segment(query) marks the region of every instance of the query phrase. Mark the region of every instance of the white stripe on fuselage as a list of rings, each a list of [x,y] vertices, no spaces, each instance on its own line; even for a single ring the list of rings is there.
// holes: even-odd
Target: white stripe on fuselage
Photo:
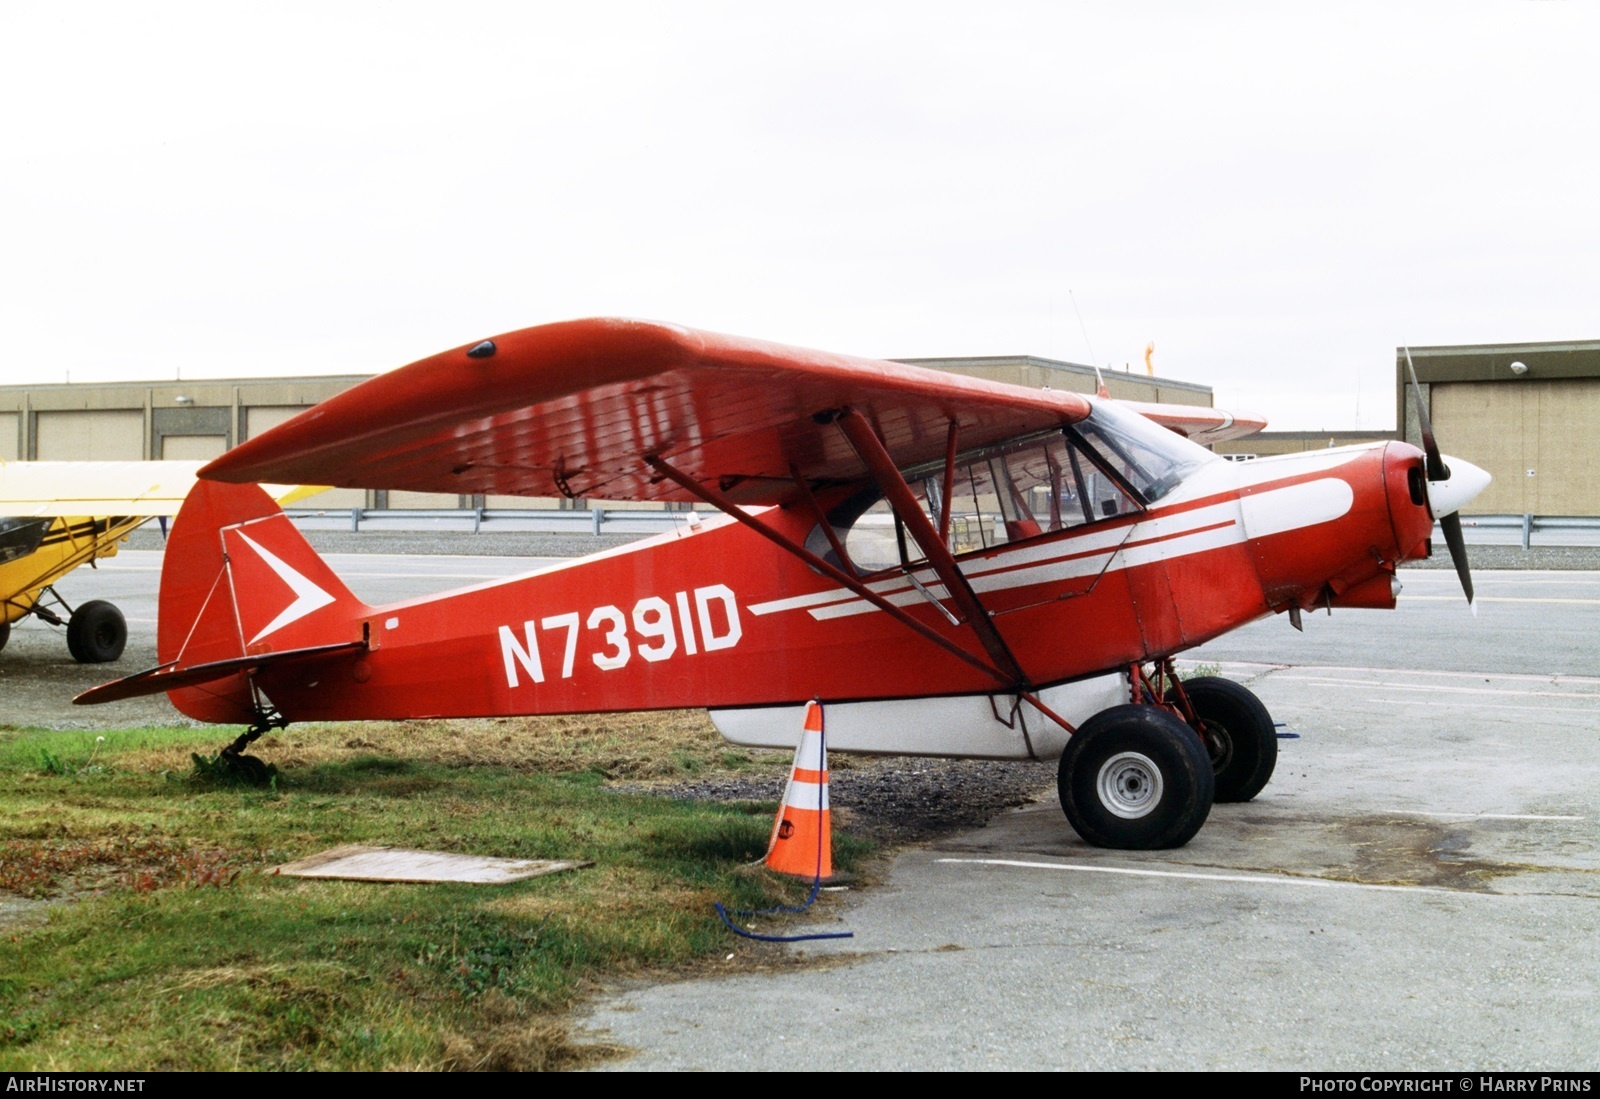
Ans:
[[[1075,537],[1025,545],[964,566],[963,572],[976,593],[996,592],[1113,572],[1238,544],[1250,538],[1305,528],[1337,519],[1349,511],[1354,495],[1349,483],[1339,478],[1321,478],[1185,511],[1158,514],[1128,526],[1090,531]],[[877,610],[872,603],[841,587],[826,591],[756,604],[748,608],[755,616],[805,608],[817,620],[852,616]],[[896,606],[913,605],[924,597],[901,576],[870,583],[867,587]],[[931,595],[941,600],[950,597],[931,568],[923,568],[914,574]],[[1354,453],[1328,454],[1308,463],[1317,471],[1352,460]],[[1300,462],[1290,471],[1279,470],[1278,477],[1306,472]]]
[[[1322,478],[1299,485],[1241,497],[1240,503],[1245,536],[1252,539],[1312,526],[1338,518],[1349,511],[1354,499],[1353,489],[1348,482],[1337,478]]]

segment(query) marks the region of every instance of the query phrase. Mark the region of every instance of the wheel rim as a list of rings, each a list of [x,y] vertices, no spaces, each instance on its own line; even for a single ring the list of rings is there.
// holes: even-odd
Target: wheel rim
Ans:
[[[1099,799],[1104,807],[1115,816],[1125,819],[1138,819],[1150,813],[1160,801],[1164,787],[1161,772],[1152,759],[1138,752],[1127,751],[1114,755],[1101,766],[1096,783]]]

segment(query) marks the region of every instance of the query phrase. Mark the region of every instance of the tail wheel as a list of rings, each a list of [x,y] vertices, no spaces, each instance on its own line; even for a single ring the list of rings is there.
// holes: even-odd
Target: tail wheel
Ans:
[[[9,639],[9,635],[11,631],[11,625],[9,621],[0,617],[0,650],[3,650]]]
[[[1200,829],[1210,812],[1214,789],[1213,768],[1200,738],[1186,724],[1160,708],[1143,705],[1126,705],[1105,710],[1091,718],[1072,735],[1059,764],[1058,785],[1062,807],[1072,826],[1084,840],[1095,846],[1118,849],[1157,849],[1183,846]]]
[[[1275,769],[1278,747],[1276,728],[1267,709],[1253,693],[1238,683],[1218,677],[1201,677],[1184,682],[1183,689],[1199,721],[1199,733],[1213,764],[1215,779],[1215,801],[1220,802],[1245,802],[1251,800],[1267,785]],[[1167,696],[1172,702],[1176,691]]]
[[[127,639],[127,629],[124,617],[117,607],[103,600],[94,600],[82,604],[73,612],[68,623],[67,634],[68,648],[75,660],[81,663],[104,663],[114,661],[122,655]]]

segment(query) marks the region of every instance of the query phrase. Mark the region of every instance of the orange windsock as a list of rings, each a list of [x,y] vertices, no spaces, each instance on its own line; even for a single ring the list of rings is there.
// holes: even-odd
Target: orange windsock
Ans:
[[[768,869],[809,879],[824,879],[832,877],[831,830],[826,753],[822,705],[814,700],[807,704],[804,725],[789,781],[776,817],[765,864]]]

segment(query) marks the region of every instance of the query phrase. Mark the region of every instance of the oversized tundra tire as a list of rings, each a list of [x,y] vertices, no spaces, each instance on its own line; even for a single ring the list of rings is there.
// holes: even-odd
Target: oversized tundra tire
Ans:
[[[1059,765],[1058,786],[1062,807],[1070,823],[1083,839],[1094,846],[1117,849],[1158,849],[1180,847],[1193,837],[1208,817],[1214,794],[1213,766],[1200,737],[1180,719],[1153,705],[1125,705],[1104,710],[1084,723],[1070,738]]]
[[[1183,682],[1183,688],[1202,727],[1197,730],[1213,763],[1216,802],[1245,802],[1254,798],[1269,782],[1275,769],[1278,750],[1276,727],[1264,704],[1247,688],[1230,680],[1217,677],[1200,677]]]

